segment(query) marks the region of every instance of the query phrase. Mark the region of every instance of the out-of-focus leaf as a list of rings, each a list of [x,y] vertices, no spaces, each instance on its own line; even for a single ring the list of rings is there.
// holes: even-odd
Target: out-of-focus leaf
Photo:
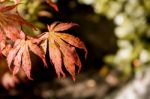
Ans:
[[[2,85],[7,89],[14,88],[17,83],[19,83],[19,79],[15,76],[12,75],[8,72],[6,72],[2,77]]]
[[[46,0],[46,2],[58,12],[59,10],[57,5],[50,0]]]
[[[30,27],[35,28],[33,25],[25,20],[20,16],[19,15],[19,14],[13,11],[12,10],[16,8],[18,4],[14,5],[8,6],[1,6],[0,9],[0,34],[1,32],[4,36],[2,37],[5,38],[5,36],[12,40],[14,40],[14,41],[19,38],[24,38],[24,35],[22,31],[21,30],[21,26],[26,25]],[[0,39],[2,39],[1,36]]]

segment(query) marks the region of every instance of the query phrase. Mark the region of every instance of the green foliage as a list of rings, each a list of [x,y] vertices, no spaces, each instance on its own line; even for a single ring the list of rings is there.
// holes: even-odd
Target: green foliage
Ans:
[[[118,39],[117,42],[118,49],[115,55],[109,55],[104,58],[106,62],[107,63],[114,67],[116,69],[122,72],[126,75],[130,75],[133,72],[137,73],[138,68],[142,68],[139,66],[142,66],[150,62],[150,49],[149,45],[150,41],[150,26],[149,22],[150,18],[150,1],[148,0],[79,0],[80,4],[81,3],[87,4],[92,6],[95,12],[96,13],[107,17],[108,19],[113,20],[114,24],[116,25],[114,31],[115,34]]]

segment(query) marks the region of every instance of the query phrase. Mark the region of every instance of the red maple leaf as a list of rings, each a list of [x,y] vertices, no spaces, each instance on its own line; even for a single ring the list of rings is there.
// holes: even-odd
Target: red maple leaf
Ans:
[[[31,69],[31,62],[30,55],[29,51],[31,51],[42,59],[45,65],[46,66],[47,66],[45,58],[45,54],[40,47],[37,46],[33,41],[29,39],[31,37],[27,38],[25,39],[27,40],[23,39],[18,39],[16,40],[14,45],[10,51],[9,52],[7,56],[7,62],[10,69],[11,67],[11,63],[13,66],[13,75],[17,74],[20,68],[22,68],[29,79],[32,79],[30,75]],[[13,61],[13,65],[12,63]]]
[[[59,79],[61,74],[64,78],[65,76],[65,75],[62,69],[62,65],[63,63],[66,69],[72,76],[73,80],[75,80],[75,66],[76,64],[79,68],[79,72],[81,68],[81,63],[78,54],[76,52],[75,47],[82,49],[84,49],[85,53],[85,57],[87,54],[87,50],[84,44],[80,39],[69,34],[63,33],[62,32],[72,27],[77,25],[78,24],[70,23],[64,23],[56,22],[49,26],[48,27],[49,32],[44,33],[40,38],[42,41],[41,45],[46,54],[46,50],[48,46],[49,48],[49,56],[51,60],[54,65],[56,72],[58,76]]]

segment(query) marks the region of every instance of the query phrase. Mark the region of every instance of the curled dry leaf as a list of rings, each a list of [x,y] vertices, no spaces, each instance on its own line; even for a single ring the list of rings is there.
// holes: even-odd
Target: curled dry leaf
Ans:
[[[16,40],[14,45],[12,49],[9,52],[7,56],[7,60],[8,66],[11,70],[11,63],[13,67],[13,75],[17,74],[18,73],[20,68],[22,68],[29,79],[32,79],[30,75],[31,69],[31,62],[30,55],[29,51],[31,51],[42,59],[45,65],[46,66],[47,66],[45,58],[45,54],[44,53],[41,49],[41,48],[37,46],[37,45],[32,42],[32,40],[28,39],[24,40],[26,39],[20,39]]]
[[[49,47],[49,56],[51,60],[54,65],[56,72],[58,76],[59,79],[61,75],[64,77],[65,77],[65,75],[62,69],[62,65],[63,63],[66,69],[72,76],[73,80],[75,80],[75,65],[79,67],[79,72],[81,68],[81,63],[78,54],[76,52],[75,47],[78,48],[83,49],[85,52],[85,57],[87,54],[87,50],[84,44],[80,39],[69,34],[64,33],[62,32],[72,27],[77,25],[78,24],[70,23],[62,23],[56,22],[48,26],[48,28],[49,32],[44,33],[39,39],[43,40],[42,41],[41,45],[45,52],[46,51],[45,48]]]

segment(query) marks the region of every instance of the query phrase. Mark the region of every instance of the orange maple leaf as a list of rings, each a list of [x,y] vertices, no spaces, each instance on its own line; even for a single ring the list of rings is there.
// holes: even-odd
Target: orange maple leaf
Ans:
[[[19,15],[19,14],[11,10],[14,10],[17,6],[18,4],[15,5],[7,6],[1,6],[0,9],[0,35],[4,35],[1,37],[0,36],[0,41],[1,39],[5,39],[5,37],[7,37],[12,40],[14,41],[15,40],[19,38],[21,38],[22,34],[21,28],[20,27],[24,25],[28,25],[27,26],[35,28],[32,24],[26,21],[20,16]]]
[[[64,78],[65,76],[65,75],[62,69],[62,65],[63,63],[66,69],[72,76],[73,80],[75,80],[75,66],[76,64],[79,68],[79,72],[81,68],[81,63],[78,54],[76,52],[75,47],[82,49],[84,49],[85,53],[85,57],[87,54],[87,50],[84,44],[80,39],[69,34],[63,33],[62,32],[72,27],[77,25],[78,24],[70,23],[64,23],[56,22],[48,26],[48,28],[49,32],[45,32],[39,39],[43,40],[42,41],[41,45],[46,54],[46,50],[49,45],[49,56],[51,60],[54,65],[54,66],[58,77],[59,79],[61,74]]]
[[[17,10],[14,8],[16,8],[18,4],[14,5],[8,6],[0,6],[0,53],[4,51],[2,50],[5,50],[6,45],[5,41],[6,43],[6,38],[11,39],[9,40],[16,41],[14,40],[24,38],[25,34],[22,32],[21,27],[21,26],[26,25],[30,27],[35,28],[32,24],[26,21],[20,16],[19,15],[19,14],[15,12]],[[13,11],[14,9],[15,11]]]
[[[31,69],[31,61],[29,51],[31,51],[42,59],[45,65],[46,66],[47,66],[45,58],[45,54],[40,47],[39,47],[31,40],[27,38],[26,40],[24,39],[18,39],[16,40],[14,45],[12,49],[9,52],[7,56],[7,62],[10,69],[11,69],[11,65],[13,61],[13,75],[17,74],[21,66],[21,68],[22,68],[29,79],[32,79],[30,75]]]

